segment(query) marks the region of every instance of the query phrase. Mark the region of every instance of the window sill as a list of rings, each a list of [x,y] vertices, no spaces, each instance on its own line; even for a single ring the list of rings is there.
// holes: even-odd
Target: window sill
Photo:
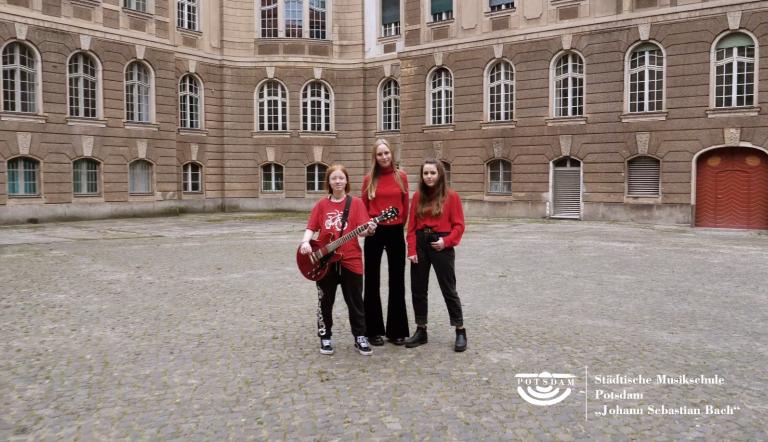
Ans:
[[[494,202],[494,201],[499,202],[513,201],[514,199],[512,193],[492,193],[487,191],[483,198],[483,201]]]
[[[621,122],[632,122],[655,121],[663,121],[667,119],[668,112],[638,112],[634,113],[625,113],[620,115]]]
[[[627,204],[661,204],[661,195],[653,196],[642,196],[624,195],[624,203]]]
[[[447,25],[452,24],[455,22],[455,17],[450,19],[439,21],[433,21],[426,23],[427,27],[430,28],[439,27],[443,25]]]
[[[252,131],[252,138],[264,138],[275,137],[288,138],[292,136],[291,131]]]
[[[455,124],[446,124],[442,125],[425,125],[421,128],[423,133],[442,132],[453,132],[455,128]]]
[[[383,37],[382,36],[378,37],[378,40],[377,40],[379,44],[394,43],[400,40],[402,36],[401,34],[397,34],[395,35]]]
[[[756,116],[759,114],[760,108],[759,106],[747,106],[745,107],[719,108],[711,108],[706,110],[707,117],[710,118],[727,117]]]
[[[203,191],[196,191],[192,192],[182,191],[181,198],[183,200],[196,200],[205,199],[205,192]]]
[[[38,124],[47,123],[47,115],[29,113],[11,112],[2,112],[0,115],[0,120],[4,121],[8,121],[25,122]]]
[[[337,138],[337,132],[333,131],[328,132],[308,131],[299,131],[299,138]]]
[[[135,18],[150,20],[154,18],[154,14],[147,12],[131,9],[123,6],[122,10],[124,13]]]
[[[71,3],[80,6],[88,7],[93,8],[101,6],[102,2],[99,0],[70,0]]]
[[[481,123],[481,129],[498,129],[515,128],[517,120],[506,120],[508,121],[485,122]]]
[[[77,204],[101,203],[105,202],[103,195],[99,194],[73,194],[73,198],[72,203]]]
[[[45,199],[40,195],[8,195],[6,205],[16,205],[39,204],[45,204]]]
[[[263,191],[260,191],[259,197],[264,198],[284,198],[284,191],[267,191],[261,190]]]
[[[198,136],[207,136],[208,134],[208,130],[202,129],[179,128],[178,128],[178,130],[177,131],[179,135]]]
[[[401,134],[400,130],[389,130],[387,131],[377,131],[373,134],[376,136],[398,136]]]
[[[202,35],[203,35],[201,31],[189,29],[185,28],[177,27],[177,31],[181,34],[185,36],[198,39],[202,37]]]
[[[67,117],[66,121],[68,125],[73,126],[85,126],[102,127],[106,127],[108,121],[104,119],[91,118],[73,117]]]
[[[496,11],[485,11],[484,13],[485,17],[489,18],[493,18],[501,16],[510,15],[511,15],[517,12],[516,6],[511,8],[509,8]]]
[[[129,201],[145,201],[147,202],[152,201],[156,201],[156,198],[154,193],[129,193]]]
[[[587,117],[579,116],[575,117],[561,117],[549,118],[545,119],[547,126],[553,126],[576,125],[583,125],[587,123]]]
[[[124,121],[124,128],[128,129],[137,130],[146,130],[159,131],[159,124],[153,123],[148,123],[136,122]]]

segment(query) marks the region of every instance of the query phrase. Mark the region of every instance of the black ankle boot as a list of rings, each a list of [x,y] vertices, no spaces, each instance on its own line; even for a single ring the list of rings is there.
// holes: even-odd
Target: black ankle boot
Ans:
[[[467,343],[466,330],[464,329],[456,329],[456,337],[454,350],[457,352],[461,352],[465,351],[467,347]]]
[[[428,338],[427,331],[425,327],[417,327],[416,331],[413,336],[410,337],[405,340],[405,346],[408,348],[418,347],[419,346],[428,343]]]

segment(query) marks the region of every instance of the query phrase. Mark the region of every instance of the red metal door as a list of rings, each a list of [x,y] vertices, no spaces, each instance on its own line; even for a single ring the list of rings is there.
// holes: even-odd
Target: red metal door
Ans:
[[[752,229],[768,229],[768,155],[759,150],[742,147],[729,147],[710,151],[700,156],[697,162],[695,225],[701,227],[739,228]]]

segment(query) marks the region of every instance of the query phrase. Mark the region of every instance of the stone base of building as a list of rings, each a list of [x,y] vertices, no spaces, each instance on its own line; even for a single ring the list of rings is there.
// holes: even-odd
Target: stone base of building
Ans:
[[[587,220],[628,222],[643,223],[665,225],[692,225],[691,206],[687,204],[635,204],[613,203],[584,203],[584,211],[582,219]]]

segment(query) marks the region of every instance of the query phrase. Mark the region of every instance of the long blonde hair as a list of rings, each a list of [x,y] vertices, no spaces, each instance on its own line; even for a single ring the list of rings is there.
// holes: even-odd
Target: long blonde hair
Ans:
[[[442,213],[444,204],[449,191],[446,181],[445,173],[445,169],[441,161],[434,159],[426,159],[420,168],[419,175],[419,189],[420,197],[416,209],[416,217],[423,220],[428,210],[431,217],[439,217]],[[433,188],[428,187],[424,182],[423,175],[424,165],[434,165],[438,173],[438,179]]]
[[[388,141],[382,138],[378,138],[373,145],[371,166],[369,172],[370,179],[365,191],[369,200],[375,199],[376,193],[376,188],[381,171],[377,161],[377,153],[379,145],[384,145],[390,152],[392,156],[392,166],[394,170],[394,178],[396,183],[403,193],[407,193],[401,177],[399,168],[395,167],[394,157],[394,153]]]

